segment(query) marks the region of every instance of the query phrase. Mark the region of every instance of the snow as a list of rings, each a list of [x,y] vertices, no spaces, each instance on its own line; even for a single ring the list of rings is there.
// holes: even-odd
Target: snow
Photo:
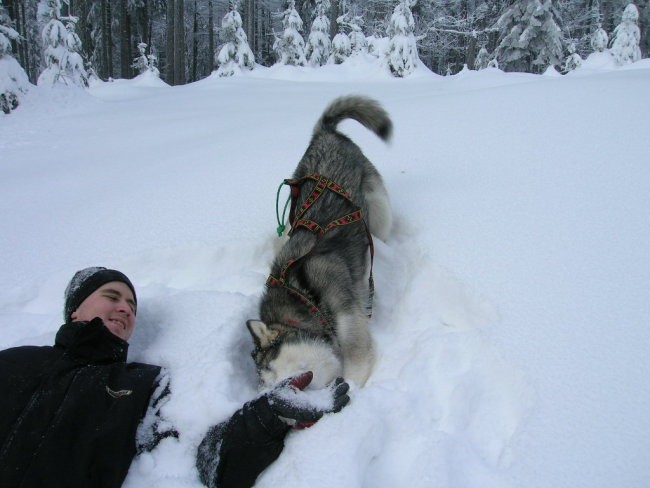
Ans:
[[[392,198],[396,228],[386,243],[376,241],[375,276],[376,293],[372,329],[379,353],[376,369],[364,388],[352,387],[350,406],[307,429],[290,433],[282,456],[258,479],[257,487],[529,487],[650,487],[650,394],[649,315],[650,183],[647,154],[650,66],[645,60],[620,69],[592,59],[566,77],[505,73],[493,68],[441,78],[419,66],[412,76],[397,80],[362,56],[342,64],[323,68],[271,67],[224,80],[214,76],[193,84],[171,87],[147,77],[95,84],[87,91],[33,87],[15,113],[0,116],[0,272],[5,284],[0,296],[0,349],[23,344],[51,344],[61,321],[64,288],[76,270],[95,265],[117,268],[129,276],[138,290],[138,325],[130,346],[130,359],[162,364],[171,371],[173,396],[164,411],[182,433],[179,441],[170,439],[133,463],[125,487],[200,487],[192,456],[205,431],[257,394],[246,320],[255,317],[275,244],[275,192],[280,182],[291,174],[324,107],[337,95],[358,93],[377,98],[390,113],[396,130],[389,147],[353,121],[339,127],[357,142],[382,173]]]
[[[22,98],[22,93],[28,92],[30,85],[26,74],[16,59],[11,56],[2,56],[0,59],[0,94],[10,92]]]

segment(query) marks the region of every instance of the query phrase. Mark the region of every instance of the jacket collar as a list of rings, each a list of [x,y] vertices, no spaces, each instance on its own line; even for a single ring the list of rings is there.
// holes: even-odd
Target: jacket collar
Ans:
[[[56,335],[55,345],[63,348],[72,355],[78,358],[92,363],[109,362],[126,362],[128,350],[128,343],[110,332],[98,316],[89,322],[74,322],[63,324]]]

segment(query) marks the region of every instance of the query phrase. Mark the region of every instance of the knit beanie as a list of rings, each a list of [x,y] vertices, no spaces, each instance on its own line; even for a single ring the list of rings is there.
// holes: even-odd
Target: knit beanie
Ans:
[[[130,289],[133,294],[134,301],[137,303],[136,293],[133,285],[127,276],[120,271],[109,269],[102,267],[89,267],[76,272],[65,290],[64,319],[66,323],[71,321],[71,315],[81,304],[86,298],[103,285],[107,283],[117,281],[126,284]]]

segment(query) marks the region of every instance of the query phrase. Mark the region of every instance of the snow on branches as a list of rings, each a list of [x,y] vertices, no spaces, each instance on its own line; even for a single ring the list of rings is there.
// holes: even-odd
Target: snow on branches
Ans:
[[[242,20],[238,10],[238,0],[231,0],[229,12],[225,15],[222,21],[222,34],[226,41],[219,52],[216,60],[219,67],[216,74],[221,77],[231,76],[241,73],[242,70],[253,70],[255,63],[254,55],[250,48],[246,34],[242,27]]]
[[[38,78],[38,85],[50,85],[61,84],[88,87],[88,76],[84,67],[84,63],[80,54],[81,48],[81,42],[75,31],[76,17],[61,17],[61,0],[48,0],[39,6],[40,13],[46,22],[42,32],[42,42],[44,49],[45,69]]]
[[[315,16],[308,39],[305,54],[310,65],[315,67],[327,64],[331,53],[332,45],[329,34],[330,24],[329,18],[330,0],[316,0]]]
[[[416,1],[412,0],[400,0],[399,4],[395,8],[388,26],[387,33],[390,39],[388,48],[387,57],[388,65],[393,75],[397,77],[404,77],[409,75],[415,70],[418,60],[418,56],[415,35],[415,22],[410,8],[415,5]]]
[[[277,63],[285,65],[303,66],[306,64],[305,53],[305,43],[300,32],[303,27],[303,22],[295,7],[295,0],[289,0],[287,8],[284,13],[282,22],[284,30],[281,36],[276,38],[273,48],[277,56]]]
[[[622,15],[621,23],[614,30],[611,46],[611,53],[618,65],[625,65],[637,61],[641,59],[641,53],[639,45],[640,39],[640,30],[637,24],[639,17],[638,8],[633,4],[628,4]]]
[[[0,2],[0,110],[6,114],[10,113],[13,110],[19,105],[19,97],[28,91],[29,83],[28,78],[25,72],[16,59],[12,55],[11,41],[20,41],[20,36],[13,26],[13,22]]]

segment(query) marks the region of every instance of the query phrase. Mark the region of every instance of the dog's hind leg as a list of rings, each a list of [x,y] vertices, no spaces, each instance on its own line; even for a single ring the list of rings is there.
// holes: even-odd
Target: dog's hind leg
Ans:
[[[390,233],[392,226],[392,215],[388,193],[380,176],[376,176],[370,177],[365,189],[364,194],[368,208],[368,225],[371,233],[383,241],[386,241]]]
[[[374,344],[368,326],[368,317],[361,311],[351,314],[341,314],[337,319],[337,335],[341,348],[343,359],[343,372],[345,380],[350,380],[360,387],[364,386],[371,373],[374,366],[375,359]]]

